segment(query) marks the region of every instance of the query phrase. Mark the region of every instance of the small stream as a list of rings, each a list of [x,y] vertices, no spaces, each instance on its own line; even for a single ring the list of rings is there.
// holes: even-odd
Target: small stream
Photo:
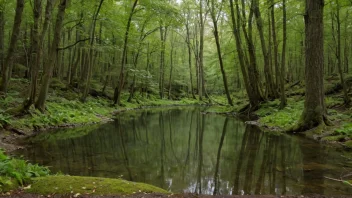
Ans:
[[[106,177],[123,179],[151,184],[171,191],[175,193],[189,192],[203,194],[266,194],[283,195],[316,194],[331,195],[335,194],[344,195],[352,195],[351,187],[324,177],[339,178],[352,173],[352,161],[345,157],[342,152],[335,148],[329,148],[309,140],[295,136],[284,135],[278,136],[263,133],[253,126],[246,125],[241,121],[231,117],[202,113],[203,108],[193,107],[180,107],[164,109],[151,109],[121,113],[117,116],[116,121],[110,123],[73,129],[65,129],[47,133],[43,133],[25,140],[26,149],[17,151],[16,155],[23,155],[25,159],[42,165],[49,166],[52,171],[73,175]],[[351,176],[344,179],[352,179]]]

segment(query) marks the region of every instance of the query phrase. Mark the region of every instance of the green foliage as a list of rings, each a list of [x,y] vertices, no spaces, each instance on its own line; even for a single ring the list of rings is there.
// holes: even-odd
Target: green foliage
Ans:
[[[0,113],[0,128],[2,128],[6,125],[9,124],[10,120],[10,116],[6,115],[2,113]]]
[[[335,130],[335,132],[339,134],[348,135],[352,137],[352,123],[344,123],[346,124],[342,125],[343,126]]]
[[[327,96],[326,98],[325,96],[325,101],[326,107],[333,107],[338,105],[342,105],[344,103],[343,98],[339,97],[335,97]]]
[[[16,120],[11,120],[10,123],[14,127],[22,129],[39,129],[51,127],[55,126],[70,125],[99,122],[102,116],[109,116],[114,109],[111,107],[109,107],[109,102],[103,99],[95,100],[97,99],[88,99],[87,103],[82,103],[76,100],[70,101],[63,98],[57,97],[48,102],[47,107],[47,112],[43,114],[37,110],[31,110],[31,114]]]
[[[290,98],[288,100],[288,104],[284,109],[280,110],[279,109],[280,102],[279,100],[271,101],[261,105],[259,110],[256,111],[256,114],[260,117],[259,122],[265,125],[273,127],[279,127],[284,129],[294,125],[299,119],[303,109],[304,105],[304,101],[295,101],[294,99]]]
[[[0,150],[0,192],[7,190],[12,187],[15,187],[17,184],[22,185],[29,183],[31,180],[31,178],[45,176],[49,175],[50,171],[47,167],[43,167],[36,164],[27,163],[26,161],[20,159],[16,159],[9,157],[4,154],[2,150]]]

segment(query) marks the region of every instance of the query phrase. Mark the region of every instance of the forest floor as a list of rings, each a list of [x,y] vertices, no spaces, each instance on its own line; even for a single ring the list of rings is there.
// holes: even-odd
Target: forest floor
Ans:
[[[227,99],[223,96],[212,96],[210,100],[204,101],[200,101],[185,97],[178,100],[158,100],[156,94],[151,94],[147,97],[136,94],[136,98],[131,102],[127,102],[128,94],[123,94],[121,107],[112,106],[110,101],[107,97],[96,95],[97,91],[102,89],[98,85],[93,87],[92,95],[88,98],[86,103],[81,103],[78,99],[80,95],[78,90],[74,89],[67,89],[66,85],[55,79],[51,85],[50,92],[47,103],[47,108],[44,114],[34,109],[30,109],[27,114],[13,117],[6,113],[7,110],[18,107],[22,102],[27,93],[29,82],[22,79],[13,79],[11,84],[10,91],[5,99],[0,100],[0,147],[6,151],[12,151],[22,147],[16,144],[19,138],[25,137],[34,134],[39,131],[43,131],[54,128],[73,127],[106,122],[110,121],[116,114],[123,111],[155,106],[194,105],[210,105],[204,113],[211,113],[224,114],[228,116],[238,116],[237,112],[248,103],[243,92],[233,93],[234,107],[225,105]],[[341,90],[341,86],[338,82],[338,77],[333,76],[326,79],[326,103],[328,115],[334,126],[327,126],[320,130],[313,130],[307,133],[309,137],[329,145],[341,146],[347,150],[352,150],[352,108],[344,106]],[[288,104],[284,109],[279,110],[280,101],[278,100],[264,102],[254,113],[255,120],[246,123],[257,125],[266,132],[275,133],[280,133],[293,126],[297,123],[304,106],[304,82],[298,82],[287,86]],[[134,194],[127,197],[198,197],[208,197],[210,196],[191,194]],[[13,192],[9,195],[4,194],[4,196],[17,197],[39,197],[38,193],[32,195],[20,190]],[[61,196],[53,194],[49,197],[72,197],[72,195]],[[313,195],[304,197],[327,197],[329,196]],[[85,195],[82,197],[101,197],[97,195]],[[249,197],[278,197],[276,196],[246,196]],[[347,82],[352,84],[352,78],[347,78]],[[107,95],[112,95],[112,90],[107,90]],[[239,196],[216,196],[219,197],[241,197]],[[301,197],[303,196],[282,196],[285,197]]]
[[[352,196],[336,196],[314,195],[309,195],[299,196],[301,195],[293,196],[286,196],[264,195],[209,195],[187,194],[172,194],[172,195],[157,193],[145,193],[147,194],[141,193],[143,194],[123,195],[81,195],[78,197],[83,198],[137,198],[345,198],[352,197]],[[10,195],[6,195],[0,196],[1,197],[24,198],[40,198],[45,197],[40,195],[20,192],[16,192],[16,193]],[[70,198],[74,196],[64,195],[51,195],[50,198]]]

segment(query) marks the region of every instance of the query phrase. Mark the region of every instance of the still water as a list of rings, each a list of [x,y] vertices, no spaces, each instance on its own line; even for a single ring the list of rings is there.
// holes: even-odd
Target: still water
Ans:
[[[93,176],[119,178],[152,184],[176,193],[188,192],[204,194],[274,194],[278,195],[317,194],[352,194],[352,188],[341,183],[327,179],[326,177],[340,178],[352,173],[352,161],[335,149],[324,147],[314,142],[293,136],[283,135],[279,136],[263,133],[255,127],[247,125],[239,120],[218,115],[202,114],[203,108],[172,108],[168,109],[153,109],[122,113],[116,117],[116,121],[106,124],[75,129],[67,129],[49,133],[43,133],[26,140],[27,149],[19,151],[16,155],[23,155],[25,159],[47,166],[54,172],[60,172],[72,175]],[[343,179],[352,179],[347,177]]]

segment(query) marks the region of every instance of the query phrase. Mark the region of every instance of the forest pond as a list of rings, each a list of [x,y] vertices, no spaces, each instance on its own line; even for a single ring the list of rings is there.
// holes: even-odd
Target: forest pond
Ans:
[[[75,129],[66,129],[48,133],[43,133],[25,140],[26,149],[17,151],[16,155],[22,155],[27,160],[47,166],[53,171],[73,175],[121,178],[128,180],[152,184],[176,193],[188,192],[204,194],[275,194],[280,195],[313,194],[352,194],[352,188],[339,182],[328,179],[325,177],[340,178],[352,173],[352,161],[335,148],[329,148],[306,139],[295,136],[284,135],[278,136],[261,132],[256,127],[247,125],[235,118],[203,113],[204,108],[192,107],[163,109],[150,109],[120,113],[114,122]]]

